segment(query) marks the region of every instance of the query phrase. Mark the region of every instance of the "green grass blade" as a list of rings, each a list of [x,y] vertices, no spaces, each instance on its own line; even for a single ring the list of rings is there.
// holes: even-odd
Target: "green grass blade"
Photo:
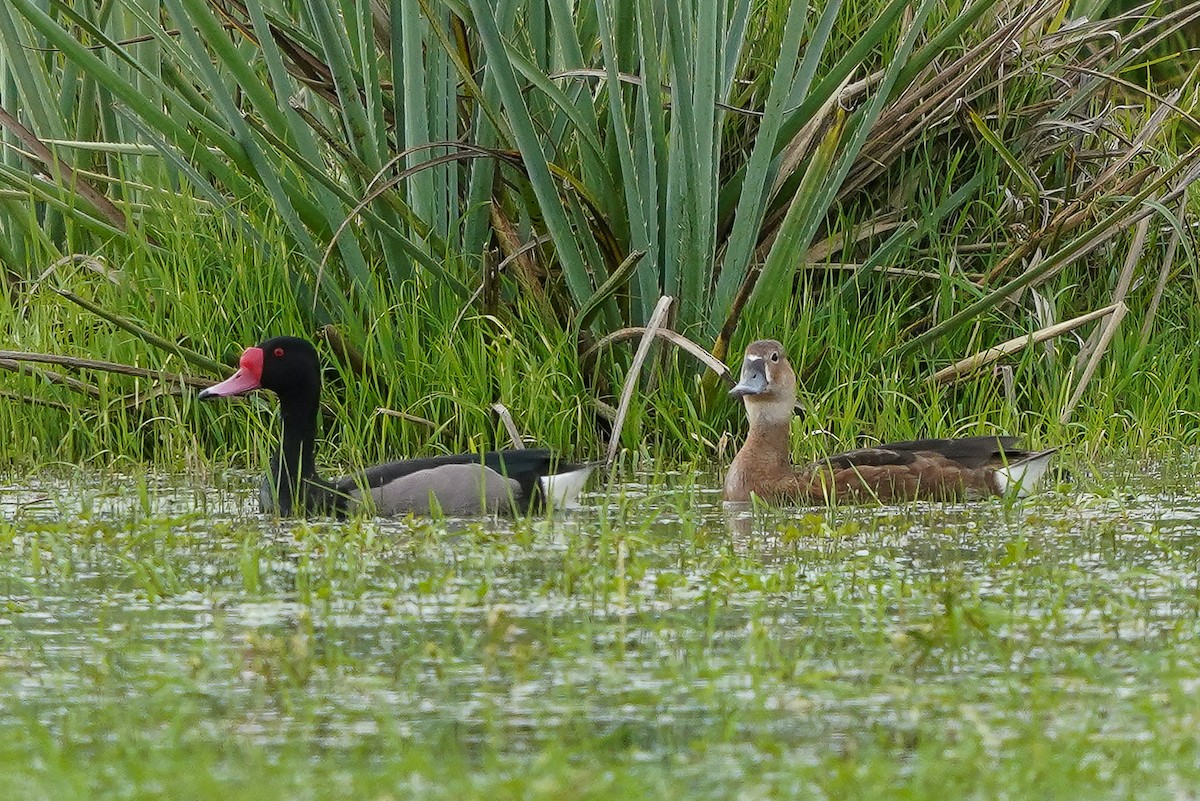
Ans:
[[[33,56],[40,50],[29,38],[24,27],[18,28],[10,6],[5,3],[0,5],[0,41],[4,41],[4,65],[17,89],[21,108],[37,132],[44,138],[65,138],[65,129],[61,115],[57,111],[55,100],[60,94],[51,85],[50,77],[39,60]],[[11,108],[14,104],[13,99],[6,97],[5,102]]]
[[[854,128],[831,171],[833,152],[841,138],[841,125],[836,124],[820,145],[789,208],[751,299],[752,303],[779,302],[781,291],[790,288],[792,275],[804,250],[823,219],[890,95],[891,89],[937,0],[923,0],[916,10],[906,33],[896,46],[876,92],[865,108],[855,113]]]
[[[653,0],[637,0],[637,58],[645,76],[643,90],[638,96],[638,125],[634,127],[641,130],[641,137],[633,139],[635,177],[645,192],[637,200],[643,206],[641,216],[645,223],[647,257],[638,268],[633,322],[647,322],[664,291],[663,264],[667,219],[667,205],[664,201],[670,167],[669,160],[668,127],[664,93],[659,88],[663,83],[660,41],[662,34]]]
[[[790,293],[792,276],[808,243],[824,215],[824,210],[819,202],[822,186],[827,180],[843,135],[845,124],[845,114],[839,112],[835,121],[816,148],[789,207],[755,286],[752,299],[768,304],[780,302],[784,296]]]
[[[706,333],[707,337],[715,336],[719,322],[727,316],[738,288],[745,281],[759,236],[768,194],[774,178],[772,163],[776,133],[782,123],[790,93],[789,79],[794,73],[802,37],[806,28],[807,7],[796,2],[791,7],[786,23],[765,110],[746,169],[746,175],[718,280]],[[819,46],[810,42],[810,49]]]
[[[611,14],[611,3],[603,0],[597,4],[597,21],[599,26],[601,51],[605,72],[606,95],[608,102],[609,124],[613,138],[613,146],[618,158],[631,246],[650,255],[638,296],[644,301],[647,296],[657,294],[656,272],[659,252],[657,233],[658,202],[659,196],[655,172],[647,167],[647,161],[653,159],[656,154],[643,150],[635,155],[633,137],[624,103],[627,90],[619,77],[619,55],[616,48],[615,22]],[[652,85],[642,86],[641,93],[648,95],[658,94]]]
[[[1008,148],[997,134],[989,128],[981,116],[972,110],[968,112],[969,118],[973,125],[981,136],[991,147],[1017,177],[1027,194],[1030,201],[1035,203],[1039,201],[1043,194],[1042,188],[1036,178],[1029,170]]]
[[[594,289],[580,249],[560,198],[536,129],[530,116],[512,65],[506,58],[506,50],[490,6],[482,0],[469,0],[473,17],[488,59],[487,68],[494,78],[519,150],[548,233],[555,245],[567,285],[577,304],[583,304],[593,293]]]
[[[159,336],[131,320],[109,311],[97,304],[67,290],[56,289],[57,294],[130,333],[147,343],[164,351],[175,354],[188,363],[213,373],[221,374],[229,370],[228,366],[186,347]]]
[[[644,251],[633,251],[628,256],[597,290],[587,303],[580,307],[574,322],[576,329],[582,330],[589,326],[593,318],[601,309],[604,303],[623,287],[635,271],[639,263],[646,255]]]

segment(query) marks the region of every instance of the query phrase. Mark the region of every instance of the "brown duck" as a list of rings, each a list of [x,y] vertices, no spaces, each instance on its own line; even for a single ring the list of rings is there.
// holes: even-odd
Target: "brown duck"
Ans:
[[[1014,492],[1023,496],[1032,490],[1058,448],[1035,452],[1015,448],[1015,437],[989,436],[897,442],[842,453],[799,468],[790,463],[789,426],[797,398],[797,379],[780,341],[760,340],[747,347],[738,384],[729,393],[743,399],[750,425],[748,437],[731,464],[724,484],[725,501],[746,502],[754,495],[773,502],[809,504],[836,502],[866,502],[891,503],[918,500],[968,500]]]

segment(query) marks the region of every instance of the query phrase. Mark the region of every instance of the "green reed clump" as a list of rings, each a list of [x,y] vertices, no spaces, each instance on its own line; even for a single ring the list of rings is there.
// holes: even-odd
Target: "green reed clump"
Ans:
[[[781,337],[797,357],[819,439],[814,450],[913,435],[1025,430],[1041,440],[1127,441],[1131,447],[1194,439],[1185,410],[1199,408],[1192,367],[1167,355],[1194,351],[1196,275],[1189,226],[1197,205],[1187,87],[1163,104],[1120,76],[1174,41],[1200,13],[1193,5],[1073,19],[1051,0],[1017,10],[990,0],[830,3],[823,7],[696,0],[665,8],[515,3],[497,17],[486,4],[344,3],[344,25],[273,2],[219,11],[199,1],[170,0],[159,20],[122,1],[97,16],[90,4],[13,2],[0,15],[16,46],[1,50],[5,100],[16,90],[26,103],[3,127],[11,147],[0,153],[3,336],[10,349],[101,359],[217,379],[206,360],[232,364],[241,348],[272,332],[313,335],[326,327],[365,359],[365,372],[327,347],[332,461],[504,444],[491,404],[504,403],[528,437],[585,456],[599,453],[630,356],[624,345],[589,354],[597,338],[644,319],[664,292],[676,298],[668,324],[732,364],[751,338]],[[5,462],[153,459],[193,465],[211,455],[257,464],[268,448],[268,414],[201,407],[148,381],[71,372],[74,385],[42,368],[4,374]],[[704,460],[728,451],[741,426],[738,408],[684,356],[653,359],[620,438],[628,452]],[[1109,319],[1008,357],[998,378],[985,370],[950,388],[924,382],[935,369],[1006,340],[1108,305],[1128,310],[1111,338],[1100,338]]]
[[[740,341],[762,336],[782,338],[799,373],[807,412],[796,421],[796,457],[805,458],[860,444],[931,435],[1026,433],[1034,444],[1081,441],[1091,448],[1165,448],[1195,444],[1194,410],[1200,409],[1199,367],[1190,332],[1200,330],[1190,282],[1169,281],[1152,324],[1154,347],[1142,346],[1140,324],[1147,320],[1152,287],[1138,287],[1128,298],[1130,310],[1069,425],[1057,420],[1074,391],[1081,347],[1096,327],[1021,351],[1004,361],[1012,380],[986,369],[953,386],[937,386],[924,380],[938,364],[894,355],[918,316],[924,294],[957,293],[953,279],[926,278],[916,287],[884,274],[860,275],[858,292],[848,297],[828,271],[805,275],[798,306],[781,308],[747,326]],[[324,459],[336,466],[421,453],[505,446],[509,440],[491,404],[507,406],[526,438],[590,459],[600,455],[609,427],[599,402],[614,403],[628,364],[622,345],[581,361],[573,333],[544,325],[530,306],[498,307],[493,314],[431,294],[415,282],[378,289],[395,301],[376,316],[360,339],[363,370],[358,372],[327,343],[320,345],[327,367]],[[233,229],[182,197],[175,201],[180,230],[162,249],[133,249],[116,259],[63,262],[35,281],[0,285],[0,318],[10,349],[102,359],[216,381],[229,371],[208,372],[89,313],[53,290],[69,291],[172,342],[232,366],[243,348],[270,334],[321,334],[288,286],[288,262],[264,261]],[[128,459],[178,466],[228,462],[254,467],[264,462],[276,439],[273,404],[265,398],[229,405],[197,404],[194,388],[50,365],[39,366],[82,381],[83,388],[52,383],[44,375],[6,372],[0,418],[7,431],[0,455],[5,464],[27,466],[55,461],[109,464]],[[718,387],[707,385],[692,358],[663,344],[644,375],[621,437],[630,453],[689,461],[720,461],[732,454],[745,430],[742,412]],[[996,338],[981,326],[956,340],[958,354],[982,348]],[[1058,275],[1057,286],[1070,287],[1087,279],[1083,269]]]

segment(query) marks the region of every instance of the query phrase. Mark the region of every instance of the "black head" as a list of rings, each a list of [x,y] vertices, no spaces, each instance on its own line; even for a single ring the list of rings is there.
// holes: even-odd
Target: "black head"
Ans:
[[[282,398],[315,393],[319,395],[321,379],[319,360],[314,346],[306,340],[289,336],[281,336],[266,340],[246,350],[240,358],[238,371],[228,379],[204,390],[198,395],[201,399],[239,395],[260,388],[273,391]]]

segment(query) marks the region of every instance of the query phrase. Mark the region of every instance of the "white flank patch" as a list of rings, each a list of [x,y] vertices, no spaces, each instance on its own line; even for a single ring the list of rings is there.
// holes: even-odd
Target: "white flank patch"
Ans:
[[[1015,493],[1019,497],[1025,497],[1034,491],[1037,484],[1048,468],[1051,459],[1058,449],[1056,448],[1037,453],[1003,467],[996,469],[995,474],[997,486],[1001,494]]]
[[[588,465],[573,471],[540,477],[541,485],[547,502],[554,508],[571,508],[575,506],[579,495],[587,479],[596,465]]]

